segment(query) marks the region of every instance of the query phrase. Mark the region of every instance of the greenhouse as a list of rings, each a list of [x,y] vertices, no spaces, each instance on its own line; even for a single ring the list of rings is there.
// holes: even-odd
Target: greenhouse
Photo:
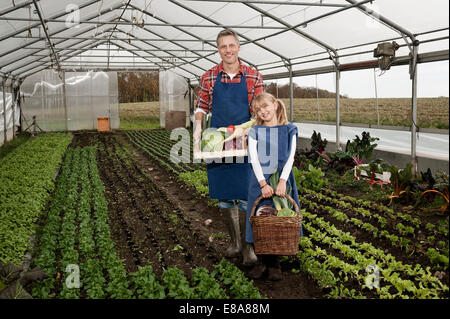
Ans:
[[[448,299],[449,160],[448,93],[449,28],[448,1],[390,0],[241,0],[0,0],[0,282],[0,298],[75,299],[344,299]],[[293,165],[287,175],[279,169],[261,182],[251,155],[254,139],[270,143],[258,133],[261,128],[288,128],[296,149],[287,138],[276,146],[292,153],[277,164]],[[276,247],[263,250],[256,220],[272,223],[270,237]],[[285,108],[287,118],[266,120],[261,108]],[[259,210],[268,187],[271,191],[273,215],[266,216]],[[261,91],[269,92],[276,102],[258,105]],[[226,120],[237,114],[238,105],[250,110],[234,122]],[[285,238],[289,222],[296,239]],[[225,39],[232,40],[226,56],[222,48]],[[239,58],[231,63],[236,42]],[[290,240],[290,251],[281,249]],[[254,179],[257,194],[251,194]],[[241,67],[229,73],[231,65]],[[289,210],[293,215],[280,215]]]

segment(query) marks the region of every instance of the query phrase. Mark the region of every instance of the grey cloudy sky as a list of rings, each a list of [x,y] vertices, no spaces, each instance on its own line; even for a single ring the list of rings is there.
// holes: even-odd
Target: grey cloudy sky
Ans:
[[[432,97],[449,96],[449,61],[438,62],[419,64],[418,73],[418,97]],[[411,97],[412,88],[409,73],[408,66],[396,66],[382,74],[380,70],[376,70],[376,83],[378,98],[384,98]],[[356,71],[342,72],[340,86],[341,94],[345,94],[352,98],[375,98],[375,82],[373,69]],[[335,92],[335,74],[317,75],[317,84],[319,88]],[[316,87],[316,76],[295,77],[294,82],[300,86],[305,87]],[[287,78],[278,80],[279,85],[288,83]]]

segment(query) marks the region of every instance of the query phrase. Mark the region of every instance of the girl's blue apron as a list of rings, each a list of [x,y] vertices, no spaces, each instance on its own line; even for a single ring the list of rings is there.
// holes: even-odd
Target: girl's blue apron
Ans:
[[[220,71],[214,85],[213,94],[211,126],[217,128],[232,125],[238,125],[250,120],[250,115],[248,97],[248,92],[245,73],[242,75],[240,83],[222,83],[221,80],[222,75]],[[209,188],[209,194],[211,199],[227,200],[236,199],[247,200],[249,180],[251,169],[247,155],[242,163],[215,163],[207,164],[207,172]]]
[[[264,149],[260,145],[264,143],[266,145],[265,149],[267,154],[270,150],[278,150],[278,164],[277,168],[280,176],[289,156],[291,149],[292,137],[295,135],[298,141],[298,131],[296,125],[290,124],[271,127],[258,125],[253,127],[249,132],[249,137],[251,137],[257,141],[258,158],[260,158],[259,154]],[[250,179],[248,193],[247,215],[246,222],[246,242],[253,243],[253,235],[251,225],[249,220],[254,202],[262,194],[260,186],[252,169]],[[292,170],[291,169],[286,185],[287,189],[290,185],[292,189],[290,196],[294,199],[300,210],[300,205],[295,178]],[[277,141],[272,141],[279,143],[276,145],[271,145],[270,132],[277,129],[278,137]],[[262,205],[270,205],[274,207],[272,199],[262,199],[258,204],[255,211]],[[269,185],[269,178],[272,174],[270,173],[264,175],[266,181]],[[262,168],[269,165],[268,161],[265,166],[264,163],[260,163]],[[302,236],[302,228],[300,228],[300,236]],[[272,156],[270,153],[266,155]]]

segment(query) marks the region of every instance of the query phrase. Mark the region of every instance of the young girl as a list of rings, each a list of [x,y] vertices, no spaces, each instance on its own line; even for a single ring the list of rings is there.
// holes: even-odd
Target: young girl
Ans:
[[[297,189],[292,169],[298,136],[296,126],[288,123],[284,103],[268,93],[261,93],[252,101],[252,107],[256,123],[250,130],[248,136],[248,144],[249,160],[252,164],[253,172],[250,177],[246,224],[246,241],[253,244],[253,235],[249,219],[254,202],[261,194],[264,199],[260,201],[255,211],[262,205],[269,205],[273,206],[273,202],[270,198],[275,194],[279,196],[284,196],[288,187],[292,190],[290,194],[300,209]],[[259,255],[259,262],[248,274],[254,279],[261,278],[267,269],[269,280],[281,280],[281,273],[279,256],[273,255]],[[277,169],[280,177],[277,189],[272,189],[268,182],[270,177]]]

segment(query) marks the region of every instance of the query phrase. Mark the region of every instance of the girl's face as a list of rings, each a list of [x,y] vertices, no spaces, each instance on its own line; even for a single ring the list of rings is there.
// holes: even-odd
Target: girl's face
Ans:
[[[257,109],[256,112],[257,116],[264,122],[269,122],[273,121],[274,117],[276,119],[277,102],[271,102],[270,100],[264,99],[260,104]]]

